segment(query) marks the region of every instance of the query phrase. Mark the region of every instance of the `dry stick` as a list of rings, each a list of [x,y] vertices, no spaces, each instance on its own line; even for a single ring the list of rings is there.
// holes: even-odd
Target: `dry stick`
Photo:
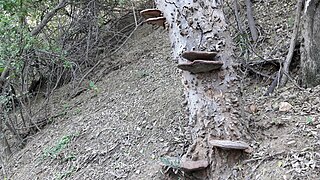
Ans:
[[[283,76],[282,77],[280,82],[282,87],[283,86],[287,83],[288,78],[287,74],[289,74],[289,67],[291,63],[295,47],[298,36],[299,30],[301,13],[302,9],[303,0],[298,0],[296,12],[296,16],[295,19],[293,35],[292,35],[290,44],[290,48],[283,66],[283,71],[285,75]]]
[[[238,12],[239,11],[238,8],[239,4],[238,6],[238,1],[236,0],[234,2],[234,11],[236,12],[234,12],[238,28],[241,34],[243,34],[243,31],[240,19]],[[260,72],[256,70],[253,68],[249,67],[249,63],[247,61],[245,65],[245,66],[252,71],[257,74],[268,78],[270,79],[272,77],[268,75]],[[252,16],[252,12],[250,9],[251,14]],[[251,6],[250,7],[251,9]],[[248,7],[247,8],[248,10]],[[248,12],[247,13],[248,15]],[[254,24],[254,21],[253,22]]]
[[[67,2],[69,1],[65,0],[61,0],[58,5],[54,8],[47,14],[45,16],[39,25],[34,29],[33,30],[31,33],[32,36],[35,36],[40,33],[40,32],[47,24],[57,12],[59,10],[65,7],[68,3]]]
[[[294,30],[292,35],[291,40],[289,51],[285,60],[283,69],[280,69],[277,75],[277,76],[272,83],[265,94],[265,96],[267,96],[271,94],[279,83],[281,80],[281,85],[285,85],[287,81],[287,76],[289,72],[289,67],[292,59],[295,46],[298,35],[298,33],[300,21],[301,12],[303,0],[298,0],[296,14],[294,26]],[[285,76],[283,76],[283,75],[285,71]]]
[[[256,42],[258,38],[258,35],[257,30],[255,24],[254,18],[253,17],[253,13],[251,0],[245,0],[246,7],[247,11],[247,15],[249,26],[253,41]]]
[[[238,2],[239,1],[235,0],[234,3],[234,7],[235,11],[234,9],[235,12],[234,13],[236,20],[238,28],[238,29],[242,35],[243,33],[244,35],[244,31],[243,31],[241,22],[238,12],[239,11],[238,8],[239,7]],[[246,45],[249,47],[250,51],[260,58],[264,61],[273,61],[276,59],[266,59],[257,53],[249,42],[245,41]],[[251,62],[249,63],[253,63],[255,62]]]
[[[274,78],[269,75],[259,71],[249,66],[246,66],[246,68],[247,68],[251,71],[261,76],[265,77],[269,79],[273,79]]]
[[[39,34],[42,29],[43,29],[56,13],[59,10],[65,7],[68,3],[67,2],[69,1],[65,0],[61,0],[58,5],[54,8],[47,14],[46,15],[38,26],[32,30],[31,35],[31,36],[35,36]],[[0,88],[2,88],[1,84],[2,85],[6,80],[6,77],[8,77],[10,72],[9,66],[10,66],[11,61],[10,61],[1,74],[0,81]]]
[[[243,32],[241,21],[239,15],[238,9],[239,5],[237,0],[235,0],[234,3],[234,14],[236,19],[237,25],[241,35],[242,37],[244,34],[244,30]],[[248,49],[246,49],[246,54],[248,54]],[[244,63],[247,64],[247,62]]]
[[[5,164],[6,166],[5,161],[2,156],[1,154],[0,156],[0,161],[2,169],[1,167],[3,175],[3,177],[5,177],[7,176],[6,170],[6,168]]]
[[[251,178],[254,174],[255,172],[262,163],[266,160],[270,158],[272,158],[279,155],[283,154],[285,151],[283,151],[270,155],[267,156],[262,158],[263,157],[259,158],[246,160],[245,163],[251,162],[252,161],[261,160],[252,170],[251,174],[249,175],[249,179],[251,179]]]
[[[107,57],[102,57],[101,60],[100,60],[89,70],[87,72],[81,79],[78,84],[76,89],[79,88],[86,77],[99,65],[101,65],[99,64],[105,60],[103,59]],[[110,56],[114,54],[122,48],[125,43],[126,45],[126,43],[137,29],[143,22],[142,22],[140,23],[139,23],[129,35],[123,43],[114,51],[109,55],[108,53],[108,56]],[[70,97],[72,97],[74,93],[72,93],[72,96]]]
[[[137,28],[138,24],[136,15],[135,11],[136,13],[135,8],[133,2],[131,2],[133,14],[135,22],[135,25]]]
[[[236,20],[238,28],[241,34],[243,34],[244,33],[242,27],[240,19],[238,12],[239,11],[238,8],[239,7],[238,2],[239,1],[235,0],[234,3],[234,13]],[[249,69],[255,73],[257,73],[259,75],[264,76],[270,79],[272,78],[272,77],[263,73],[259,72],[254,69],[250,67],[250,63],[255,63],[253,62],[246,62],[245,66]],[[276,59],[267,60],[262,57],[257,53],[253,50],[253,48],[250,43],[246,42],[246,43],[252,52],[262,59],[263,60],[258,62],[260,63],[261,62],[263,63],[276,60]],[[248,18],[249,20],[249,14],[251,14],[252,20],[253,18],[252,13],[251,8],[249,13],[247,12]],[[250,4],[247,4],[247,9],[248,11],[248,7],[252,8],[251,7],[251,3],[249,2]],[[253,21],[253,26],[254,24],[254,19]],[[254,28],[256,31],[255,25]]]
[[[288,74],[284,72],[283,72],[292,83],[300,90],[305,90],[305,89],[298,85],[295,80],[292,79],[289,74]]]
[[[241,34],[243,35],[243,31],[241,22],[238,12],[239,11],[238,8],[239,7],[238,0],[234,0],[234,6],[235,16],[238,28]]]
[[[242,28],[241,21],[239,17],[238,10],[239,12],[238,7],[239,7],[238,3],[238,0],[234,0],[234,13],[236,21],[238,28],[238,29],[240,32],[240,34],[244,34],[244,32]],[[248,41],[245,41],[245,44],[249,47],[248,49],[258,57],[262,60],[258,62],[262,62],[265,61],[265,62],[277,60],[279,59],[266,59],[257,53],[254,49],[254,48]],[[258,61],[253,61],[255,62],[250,62],[250,63],[254,63]],[[229,4],[227,3],[230,8],[231,8]],[[248,64],[248,63],[246,64],[247,66]],[[247,38],[245,39],[247,40]]]

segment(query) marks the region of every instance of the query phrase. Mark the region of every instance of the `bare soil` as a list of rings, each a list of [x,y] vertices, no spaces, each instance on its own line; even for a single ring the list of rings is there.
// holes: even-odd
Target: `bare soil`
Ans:
[[[41,131],[31,137],[25,148],[14,154],[6,168],[6,177],[13,180],[38,179],[136,179],[193,179],[176,169],[177,176],[168,176],[162,167],[161,158],[170,157],[181,157],[185,152],[189,144],[187,128],[187,121],[181,105],[183,101],[182,94],[183,89],[179,73],[170,54],[170,46],[166,31],[162,29],[155,29],[149,26],[144,26],[136,31],[134,35],[118,54],[115,60],[123,62],[120,69],[108,73],[89,90],[70,100],[63,99],[70,90],[68,86],[60,88],[55,94],[52,101],[52,111],[61,115]],[[245,161],[235,164],[233,173],[229,177],[239,175],[237,179],[320,179],[320,86],[310,89],[300,90],[290,81],[287,87],[278,90],[270,96],[263,96],[270,80],[256,75],[249,75],[245,74],[242,78],[243,94],[242,101],[244,120],[248,122],[249,131],[254,139],[250,144],[254,150]],[[292,29],[290,18],[294,12],[294,3],[287,1],[264,1],[265,4],[256,2],[255,7],[260,11],[256,11],[261,43],[268,48],[257,46],[257,53],[261,54],[266,58],[283,58],[286,54],[286,49]],[[273,9],[275,13],[262,14],[268,8]],[[284,102],[289,103],[292,107],[287,104],[288,109],[284,110],[282,106]],[[276,21],[279,21],[279,29],[274,30]],[[280,21],[281,15],[289,19]],[[294,78],[300,75],[294,74]],[[90,82],[85,83],[88,87]]]
[[[186,146],[185,129],[186,125],[185,116],[181,108],[182,96],[182,86],[179,78],[179,74],[170,57],[170,44],[163,29],[154,30],[150,27],[144,27],[137,31],[128,44],[119,54],[118,58],[124,62],[121,68],[108,74],[100,81],[96,83],[94,88],[69,101],[64,99],[69,90],[67,86],[59,89],[52,101],[56,112],[66,112],[63,116],[57,119],[43,130],[31,138],[26,147],[14,156],[8,166],[7,178],[12,179],[137,179],[153,179],[157,177],[161,177],[159,157],[165,154],[178,157],[182,155]],[[68,143],[63,143],[64,139]]]

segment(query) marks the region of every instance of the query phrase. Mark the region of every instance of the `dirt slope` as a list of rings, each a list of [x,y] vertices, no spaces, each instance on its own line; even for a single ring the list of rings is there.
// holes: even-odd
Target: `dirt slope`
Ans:
[[[129,43],[119,54],[119,60],[126,61],[122,68],[110,73],[94,86],[97,86],[70,101],[60,100],[66,92],[66,87],[58,90],[56,100],[57,104],[66,114],[39,133],[33,136],[24,149],[12,158],[11,169],[8,174],[9,179],[105,179],[152,179],[160,176],[159,156],[175,150],[173,156],[180,156],[185,146],[184,130],[185,122],[180,103],[182,102],[182,87],[178,73],[170,56],[169,42],[163,29],[154,30],[150,27],[146,26],[137,31]]]
[[[8,178],[13,180],[38,179],[124,179],[134,180],[169,179],[161,171],[159,158],[165,155],[177,157],[181,156],[188,144],[185,130],[187,123],[184,117],[184,111],[181,107],[183,87],[178,73],[170,56],[170,47],[166,32],[160,29],[154,30],[147,25],[138,30],[129,42],[119,53],[115,61],[127,62],[121,68],[108,74],[91,89],[70,101],[62,100],[69,91],[67,87],[59,89],[52,101],[53,111],[61,115],[43,130],[37,134],[31,137],[26,147],[12,157],[11,161],[6,167]],[[269,81],[255,76],[243,76],[243,106],[244,119],[248,124],[253,140],[250,144],[254,150],[245,160],[235,165],[234,172],[229,176],[241,179],[320,179],[320,87],[301,91],[290,82],[287,87],[276,91],[272,96],[268,97],[263,96]],[[259,54],[267,58],[284,58],[286,54],[292,29],[292,24],[294,4],[290,1],[255,1],[254,5],[257,9],[256,14],[258,27],[260,31],[259,42],[256,46]],[[281,107],[284,101],[292,106],[283,112]],[[180,173],[180,179],[191,179],[184,176]],[[275,9],[275,13],[265,14]]]

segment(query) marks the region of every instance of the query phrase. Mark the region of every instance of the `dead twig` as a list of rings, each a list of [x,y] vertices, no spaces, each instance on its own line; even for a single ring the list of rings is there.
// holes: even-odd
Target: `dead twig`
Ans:
[[[298,85],[295,80],[292,79],[289,74],[288,74],[284,72],[284,73],[291,82],[300,90],[305,90],[305,89]]]
[[[59,10],[65,7],[68,3],[68,1],[66,0],[61,0],[58,5],[54,8],[47,14],[45,16],[39,25],[34,29],[33,30],[31,33],[32,36],[35,36],[39,34],[42,29],[43,29],[56,13]]]
[[[278,64],[282,62],[280,58],[275,58],[273,59],[264,59],[253,61],[248,62],[246,65],[247,66],[252,66],[263,65],[269,63],[274,64]]]
[[[251,179],[251,178],[254,174],[255,172],[258,168],[264,161],[268,159],[273,158],[276,156],[283,154],[286,151],[282,151],[271,155],[269,155],[265,157],[261,157],[253,159],[245,160],[244,162],[245,164],[248,163],[261,160],[252,170],[251,174],[249,175],[249,179]]]
[[[280,80],[282,76],[282,72],[281,67],[280,69],[277,73],[277,75],[269,87],[267,91],[264,95],[264,96],[268,96],[272,93],[273,93],[274,90],[279,83]]]
[[[289,51],[287,55],[286,59],[283,66],[283,72],[285,75],[286,76],[282,76],[281,81],[281,86],[284,86],[286,83],[288,78],[287,74],[289,74],[289,67],[291,63],[295,47],[298,36],[299,30],[301,13],[302,9],[303,0],[298,0],[296,12],[296,14],[294,26],[293,33],[291,39]]]
[[[259,76],[265,77],[269,79],[273,79],[274,78],[269,75],[261,72],[251,67],[247,66],[246,68],[248,68],[248,69],[256,74],[261,75]]]
[[[303,0],[298,0],[295,20],[293,32],[291,39],[289,51],[287,55],[285,62],[284,60],[283,68],[279,70],[277,77],[274,80],[268,89],[268,90],[265,95],[267,96],[274,91],[274,90],[277,86],[279,83],[282,87],[283,86],[286,84],[288,77],[287,75],[289,74],[289,66],[290,66],[293,55],[293,54],[298,36],[299,29],[300,23],[301,12],[302,8]],[[282,75],[285,74],[285,76]]]
[[[245,0],[246,7],[247,11],[247,15],[248,21],[249,26],[252,38],[252,39],[255,43],[258,39],[258,35],[253,16],[253,11],[251,0]]]

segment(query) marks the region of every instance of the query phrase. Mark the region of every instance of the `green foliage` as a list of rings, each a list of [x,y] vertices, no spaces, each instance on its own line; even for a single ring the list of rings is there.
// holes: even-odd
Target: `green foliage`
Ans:
[[[181,159],[179,158],[169,158],[161,157],[160,160],[165,166],[175,169],[180,169],[180,163]]]
[[[249,40],[248,41],[249,37],[248,34],[240,34],[240,33],[234,38],[236,39],[234,39],[237,45],[240,49],[242,53],[243,55],[245,51],[248,50],[248,46]]]
[[[76,167],[74,166],[73,166],[69,168],[66,172],[62,173],[61,173],[54,179],[60,180],[70,177],[72,173],[76,171]]]
[[[67,103],[63,104],[63,106],[64,110],[68,110],[70,108],[70,104]]]
[[[24,63],[23,56],[33,49],[42,49],[47,51],[60,52],[62,51],[54,43],[42,40],[40,36],[35,37],[31,35],[30,31],[38,24],[40,20],[43,13],[43,9],[38,7],[44,6],[44,10],[50,8],[54,6],[55,2],[35,2],[32,0],[0,0],[0,73],[3,72],[4,67],[9,66],[13,70],[15,74],[19,75],[21,72]],[[67,68],[71,67],[71,63],[66,61],[62,64]]]
[[[92,80],[91,82],[90,80],[89,84],[89,88],[97,93],[99,92],[99,89]]]
[[[81,113],[81,109],[80,108],[76,108],[75,110],[75,114],[80,114]]]
[[[49,157],[53,159],[54,159],[59,155],[61,151],[65,149],[69,143],[70,143],[73,136],[70,135],[62,137],[58,142],[57,142],[55,146],[48,149],[44,150],[43,155],[44,158],[48,158]]]
[[[24,1],[20,0],[0,0],[0,72],[2,72],[5,66],[11,66],[17,72],[21,71],[21,67],[22,61],[20,57],[24,50],[30,48],[36,40],[29,32],[28,28],[25,24],[25,20],[27,16],[28,9],[22,5],[25,3],[28,3],[28,0]]]
[[[289,17],[287,21],[288,28],[292,28],[294,25],[294,18],[293,17]]]
[[[311,125],[312,125],[314,121],[312,117],[308,116],[306,119],[306,124]]]
[[[140,79],[146,77],[150,75],[147,71],[146,71],[140,70],[142,71],[138,71],[137,74]]]
[[[65,69],[70,69],[72,66],[71,62],[66,60],[64,60],[63,63],[63,67],[67,68]]]

